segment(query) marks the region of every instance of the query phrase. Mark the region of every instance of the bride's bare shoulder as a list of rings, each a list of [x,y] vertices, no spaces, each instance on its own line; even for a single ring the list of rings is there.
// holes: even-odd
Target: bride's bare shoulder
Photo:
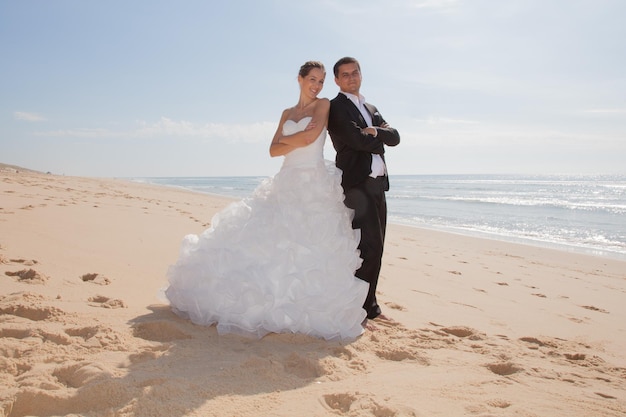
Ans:
[[[316,103],[315,106],[316,110],[319,108],[326,110],[330,107],[330,102],[328,98],[319,98]]]

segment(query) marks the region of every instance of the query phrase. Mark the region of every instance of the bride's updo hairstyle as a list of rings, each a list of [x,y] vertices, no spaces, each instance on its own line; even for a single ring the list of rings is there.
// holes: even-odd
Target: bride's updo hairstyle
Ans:
[[[307,62],[303,64],[300,68],[299,72],[299,76],[304,77],[306,77],[313,68],[317,68],[325,72],[325,70],[324,66],[321,62],[317,61],[307,61]]]

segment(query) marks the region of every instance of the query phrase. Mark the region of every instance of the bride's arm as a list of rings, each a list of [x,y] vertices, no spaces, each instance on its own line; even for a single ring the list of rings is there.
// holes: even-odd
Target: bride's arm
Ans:
[[[282,136],[281,132],[284,124],[286,120],[289,109],[285,109],[282,114],[280,121],[269,148],[269,152],[271,157],[281,156],[287,154],[297,147],[283,143],[279,143],[279,140]]]
[[[278,139],[279,143],[290,145],[296,147],[301,147],[306,146],[315,141],[322,131],[322,129],[326,128],[328,118],[330,103],[328,99],[324,98],[325,99],[319,99],[315,106],[316,106],[313,113],[312,119],[304,130],[291,135],[283,136],[281,135]]]

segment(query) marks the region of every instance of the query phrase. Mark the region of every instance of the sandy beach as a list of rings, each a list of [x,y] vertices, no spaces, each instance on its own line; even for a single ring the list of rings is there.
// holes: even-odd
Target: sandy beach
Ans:
[[[393,225],[389,229],[378,298],[389,320],[374,320],[375,329],[350,342],[329,342],[302,335],[271,334],[258,341],[233,335],[219,336],[214,327],[199,327],[174,315],[158,293],[166,285],[165,270],[176,260],[182,236],[209,228],[211,217],[232,199],[115,179],[82,178],[39,173],[0,164],[0,416],[373,416],[377,417],[482,416],[626,416],[626,261]]]

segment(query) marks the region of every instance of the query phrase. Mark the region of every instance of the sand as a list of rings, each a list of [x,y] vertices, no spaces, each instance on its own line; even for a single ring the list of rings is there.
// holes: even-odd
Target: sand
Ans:
[[[206,230],[214,213],[230,203],[230,199],[115,179],[83,178],[51,175],[0,165],[0,416],[421,416],[624,416],[626,412],[626,261],[399,226],[390,225],[378,295],[388,319],[370,322],[376,327],[352,342],[329,342],[298,334],[270,334],[259,341],[232,335],[219,336],[214,327],[197,326],[174,315],[157,293],[166,285],[165,270],[176,260],[182,236]]]

